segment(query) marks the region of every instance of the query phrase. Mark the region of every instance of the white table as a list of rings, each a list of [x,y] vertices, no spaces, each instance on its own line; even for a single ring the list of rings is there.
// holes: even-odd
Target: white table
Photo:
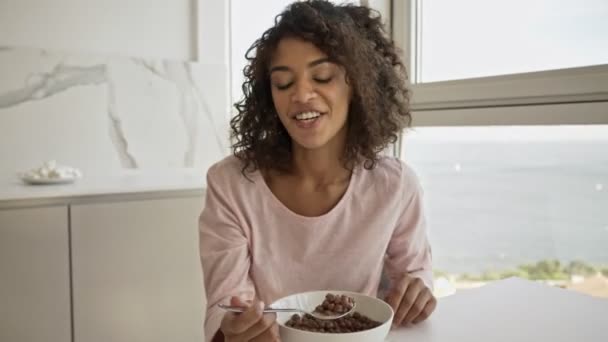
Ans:
[[[595,342],[608,342],[608,300],[594,297],[517,278],[510,278],[505,280],[497,281],[480,288],[459,291],[454,295],[440,299],[437,308],[431,317],[425,322],[409,327],[400,328],[391,332],[387,340],[391,342],[411,341],[422,342],[471,342],[476,341],[501,342],[572,342],[576,341]]]

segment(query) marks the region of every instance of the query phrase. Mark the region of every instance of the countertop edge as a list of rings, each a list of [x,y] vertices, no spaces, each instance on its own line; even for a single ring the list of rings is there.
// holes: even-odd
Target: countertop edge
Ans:
[[[90,203],[100,203],[144,200],[161,199],[179,197],[201,197],[202,202],[205,191],[205,188],[197,188],[194,189],[149,190],[125,192],[93,193],[91,194],[69,194],[50,197],[37,197],[18,199],[4,199],[0,200],[0,210],[10,209],[56,206],[65,206]]]

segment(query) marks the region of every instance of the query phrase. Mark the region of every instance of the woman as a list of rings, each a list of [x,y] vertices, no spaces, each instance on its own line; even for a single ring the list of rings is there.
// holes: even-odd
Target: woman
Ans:
[[[286,295],[303,291],[337,289],[377,295],[383,268],[391,281],[386,301],[396,310],[394,325],[416,323],[427,318],[437,304],[432,294],[431,251],[428,242],[419,182],[411,169],[397,159],[380,155],[409,123],[408,92],[405,86],[406,73],[393,44],[385,35],[379,16],[365,7],[346,5],[337,6],[325,1],[312,0],[294,3],[278,16],[275,24],[249,49],[255,53],[245,70],[244,99],[236,105],[239,114],[231,121],[234,155],[212,166],[208,172],[206,206],[200,217],[200,250],[208,302],[205,328],[207,339],[234,341],[278,341],[278,331],[274,315],[263,315],[260,308]],[[244,314],[234,315],[217,308],[218,303],[248,306]]]

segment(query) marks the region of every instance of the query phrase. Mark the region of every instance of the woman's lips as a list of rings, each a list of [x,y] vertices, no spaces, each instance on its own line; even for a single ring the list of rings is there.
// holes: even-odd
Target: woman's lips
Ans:
[[[313,119],[301,120],[294,118],[296,126],[299,128],[304,129],[313,129],[319,126],[319,125],[322,119],[323,121],[324,114],[322,114],[317,117]]]

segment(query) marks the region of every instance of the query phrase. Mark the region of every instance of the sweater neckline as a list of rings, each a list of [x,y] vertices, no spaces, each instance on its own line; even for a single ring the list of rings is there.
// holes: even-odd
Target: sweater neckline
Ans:
[[[258,183],[265,195],[269,198],[272,205],[290,217],[292,217],[298,220],[307,221],[320,221],[336,215],[335,213],[340,211],[341,209],[350,198],[354,188],[354,184],[358,179],[359,173],[356,166],[350,178],[346,191],[339,200],[328,212],[318,216],[307,216],[299,214],[290,209],[280,200],[276,196],[271,190],[259,169],[255,171],[255,173]]]

